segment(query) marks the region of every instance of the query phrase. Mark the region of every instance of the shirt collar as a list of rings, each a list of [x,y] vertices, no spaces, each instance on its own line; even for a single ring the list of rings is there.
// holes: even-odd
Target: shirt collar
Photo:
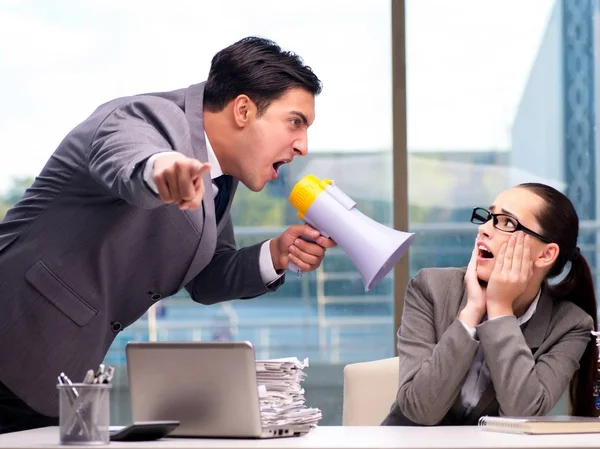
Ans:
[[[205,132],[204,135],[207,149],[208,161],[211,165],[210,175],[212,180],[224,174],[214,151],[210,142]]]
[[[527,310],[521,317],[517,318],[517,323],[518,321],[519,326],[525,323],[531,318],[535,311],[541,295],[541,290],[540,288],[536,297]]]

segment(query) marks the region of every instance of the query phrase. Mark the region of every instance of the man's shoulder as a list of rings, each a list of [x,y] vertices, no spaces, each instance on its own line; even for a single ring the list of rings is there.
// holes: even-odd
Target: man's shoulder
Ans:
[[[148,123],[170,124],[178,132],[183,133],[187,131],[187,120],[185,112],[185,92],[180,92],[180,96],[176,94],[171,95],[158,93],[142,94],[116,98],[106,102],[97,107],[90,117],[81,124],[86,127],[92,126],[95,131],[104,125],[111,127],[111,118],[117,121],[132,120],[141,120]]]
[[[139,94],[135,95],[115,98],[100,105],[96,110],[114,111],[120,108],[125,108],[132,109],[132,111],[136,111],[136,109],[143,108],[153,109],[157,108],[164,109],[178,104],[167,97],[160,96],[159,94]],[[178,108],[183,110],[182,107]]]
[[[137,104],[144,104],[150,106],[173,105],[177,105],[180,109],[184,110],[185,106],[185,97],[189,88],[180,88],[175,90],[162,92],[149,92],[133,94],[114,98],[103,103],[98,106],[96,110],[113,110],[126,105],[134,103]]]

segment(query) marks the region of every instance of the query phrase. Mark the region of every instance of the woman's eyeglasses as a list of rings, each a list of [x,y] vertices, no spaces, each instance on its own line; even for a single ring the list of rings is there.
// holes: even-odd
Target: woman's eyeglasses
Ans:
[[[551,243],[551,241],[521,224],[515,217],[507,214],[495,214],[484,208],[477,207],[473,209],[470,221],[475,224],[483,224],[487,222],[491,219],[493,220],[493,226],[497,229],[504,232],[512,233],[517,231],[521,231],[539,239],[540,240],[545,243]]]

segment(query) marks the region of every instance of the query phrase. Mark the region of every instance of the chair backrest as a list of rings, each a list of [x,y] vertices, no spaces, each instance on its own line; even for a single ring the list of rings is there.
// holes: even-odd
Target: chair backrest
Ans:
[[[374,361],[349,364],[344,367],[344,375],[343,418],[343,426],[379,426],[388,413],[397,395],[399,383],[399,357],[394,357]]]

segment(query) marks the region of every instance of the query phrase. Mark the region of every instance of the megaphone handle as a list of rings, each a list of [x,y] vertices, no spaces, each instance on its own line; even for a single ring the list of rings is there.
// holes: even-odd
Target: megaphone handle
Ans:
[[[289,261],[288,264],[288,270],[293,271],[291,272],[296,272],[298,278],[302,278],[302,270],[296,265],[293,262]],[[305,241],[314,243],[317,241],[316,240],[309,237],[304,236],[300,236],[299,238]]]
[[[288,270],[293,271],[291,272],[296,272],[297,277],[300,278],[302,277],[302,272],[294,263],[290,261],[288,264]]]

